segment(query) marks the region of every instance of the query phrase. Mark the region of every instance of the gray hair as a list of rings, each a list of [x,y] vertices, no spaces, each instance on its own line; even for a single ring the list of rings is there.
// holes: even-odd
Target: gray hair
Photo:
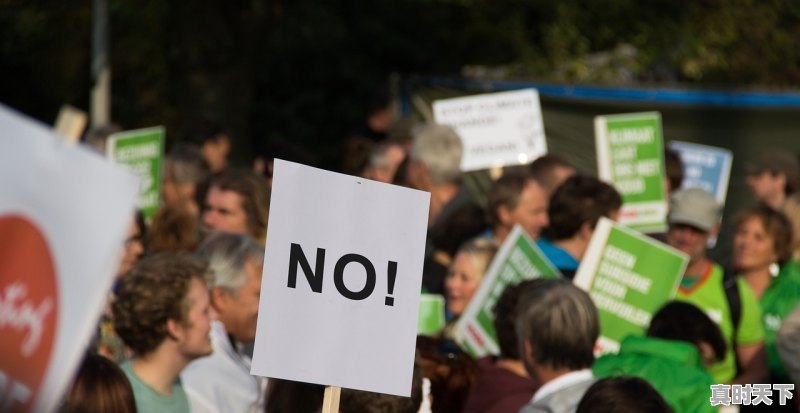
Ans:
[[[234,294],[248,281],[244,268],[247,260],[254,260],[256,264],[263,265],[264,253],[263,247],[250,237],[245,235],[217,232],[208,237],[201,245],[196,252],[196,256],[208,262],[209,269],[213,277],[211,287],[220,287]]]
[[[202,155],[199,149],[191,146],[178,144],[167,156],[164,161],[164,178],[177,184],[185,184],[190,183],[197,184],[206,179],[210,173],[209,167]]]
[[[460,166],[463,152],[463,145],[457,133],[449,126],[430,124],[422,127],[414,131],[414,141],[409,155],[411,160],[417,161],[427,165],[432,183],[437,184],[454,183],[459,181],[461,176]]]
[[[517,309],[517,331],[520,342],[520,354],[524,355],[524,341],[529,342],[534,362],[558,369],[578,370],[590,367],[594,360],[593,349],[599,334],[599,320],[597,310],[588,294],[564,279],[545,279],[541,278],[532,281],[521,294]]]

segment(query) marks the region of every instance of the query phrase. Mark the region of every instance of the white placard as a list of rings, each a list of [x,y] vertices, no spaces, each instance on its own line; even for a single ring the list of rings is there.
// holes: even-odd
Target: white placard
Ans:
[[[255,350],[251,373],[257,375],[405,396],[410,395],[429,203],[428,193],[317,169],[276,159],[275,164]],[[396,273],[392,289],[389,273]]]
[[[0,411],[55,411],[91,338],[118,265],[125,232],[132,219],[138,185],[137,179],[120,167],[85,149],[67,144],[46,126],[26,118],[0,105],[0,184],[0,338]]]
[[[451,126],[457,131],[464,145],[461,167],[462,171],[468,171],[510,165],[526,164],[547,153],[547,147],[538,92],[534,89],[522,90],[487,94],[434,101],[433,106],[434,115],[437,123]]]

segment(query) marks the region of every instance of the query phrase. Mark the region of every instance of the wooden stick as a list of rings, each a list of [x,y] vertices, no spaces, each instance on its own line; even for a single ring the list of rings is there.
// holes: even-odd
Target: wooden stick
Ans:
[[[339,413],[339,404],[341,391],[341,387],[333,386],[327,386],[325,389],[322,409],[322,413]]]

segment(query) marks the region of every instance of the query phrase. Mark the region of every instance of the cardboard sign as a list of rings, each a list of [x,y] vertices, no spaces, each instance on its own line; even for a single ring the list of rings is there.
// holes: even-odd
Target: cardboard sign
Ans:
[[[149,219],[154,215],[160,204],[164,143],[164,127],[159,127],[150,128],[117,133],[109,136],[106,147],[107,156],[118,163],[127,166],[130,171],[140,178],[141,187],[140,188],[138,206],[145,218]]]
[[[63,105],[60,110],[54,125],[54,133],[59,136],[69,143],[74,144],[80,140],[88,121],[88,117],[86,113],[78,109],[68,105]]]
[[[126,230],[132,219],[137,185],[136,179],[122,169],[80,147],[65,144],[46,126],[26,118],[0,105],[0,170],[0,338],[0,412],[39,412],[56,410],[92,335],[117,268]]]
[[[430,195],[424,192],[326,171],[276,159],[275,164],[258,323],[252,374],[403,396],[410,394],[413,369],[426,230]]]
[[[601,352],[617,352],[622,339],[631,334],[643,336],[655,312],[674,296],[689,258],[681,252],[605,218],[601,218],[596,227],[588,248],[574,279],[574,284],[590,293],[600,315],[601,335],[598,344]]]
[[[517,284],[522,281],[541,277],[556,278],[562,276],[545,257],[528,235],[517,225],[513,229],[493,259],[478,289],[457,322],[455,329],[456,340],[462,348],[475,358],[499,354],[499,347],[494,326],[494,307],[507,286]]]
[[[464,145],[461,167],[462,171],[467,171],[528,163],[547,153],[547,148],[538,93],[535,89],[519,90],[434,101],[433,106],[434,116],[437,123],[451,126],[457,131]]]
[[[668,206],[664,182],[664,160],[660,114],[656,112],[601,116],[595,117],[595,133],[599,178],[615,186],[623,197],[623,206],[620,215],[619,222],[642,232],[657,232],[666,230],[666,215]]]
[[[420,297],[420,304],[418,320],[418,334],[422,335],[433,336],[437,335],[446,325],[445,314],[445,301],[443,296],[436,294],[422,294]]]

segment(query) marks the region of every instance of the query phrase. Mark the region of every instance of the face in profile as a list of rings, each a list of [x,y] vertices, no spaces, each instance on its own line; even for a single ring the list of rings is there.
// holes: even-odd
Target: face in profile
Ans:
[[[132,220],[129,225],[127,230],[123,248],[122,258],[117,273],[119,277],[127,273],[133,266],[142,254],[144,250],[141,237],[142,235],[136,220]]]
[[[189,307],[185,322],[179,324],[176,328],[176,334],[179,344],[182,353],[186,359],[191,360],[211,354],[212,350],[210,338],[209,334],[210,330],[211,312],[209,295],[209,291],[199,279],[193,278],[190,283],[189,290],[186,297]]]
[[[232,313],[224,320],[227,333],[232,334],[239,342],[250,342],[255,340],[263,267],[251,259],[247,259],[244,269],[247,279],[244,285],[234,294],[228,294],[231,302],[227,309]]]
[[[458,316],[464,311],[474,294],[478,288],[483,277],[483,272],[478,269],[471,254],[463,252],[458,252],[450,268],[445,280],[445,291],[448,310],[454,315]]]

